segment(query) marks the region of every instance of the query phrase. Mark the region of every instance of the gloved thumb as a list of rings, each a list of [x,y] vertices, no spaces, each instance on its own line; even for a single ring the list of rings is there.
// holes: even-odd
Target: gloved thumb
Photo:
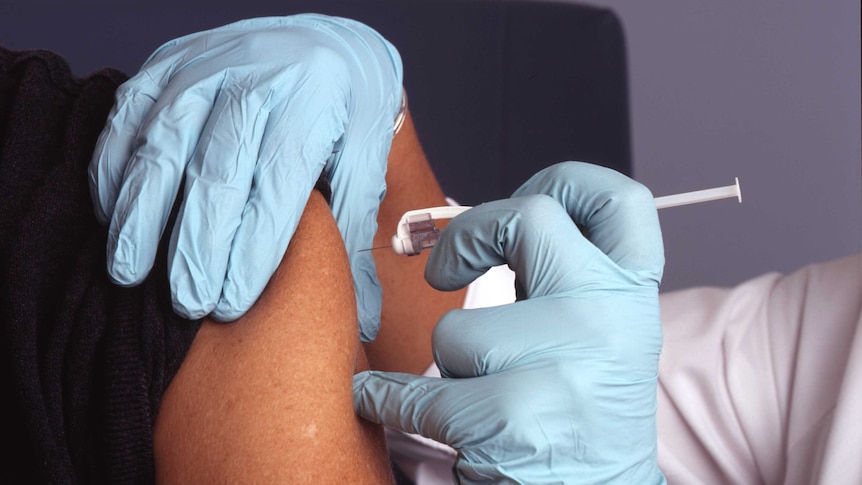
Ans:
[[[538,172],[513,193],[513,197],[541,194],[551,197],[562,205],[575,223],[585,228],[591,242],[620,267],[642,278],[645,284],[658,284],[661,280],[665,260],[660,226],[653,196],[647,188],[619,172],[593,164],[580,162],[561,162]]]
[[[401,373],[367,371],[356,374],[353,379],[354,407],[358,415],[372,422],[408,433],[417,434],[443,443],[454,444],[458,437],[451,434],[453,430],[445,430],[444,423],[451,421],[451,416],[445,416],[445,410],[458,410],[458,404],[452,402],[453,393],[447,392],[456,382],[449,379],[434,378]]]

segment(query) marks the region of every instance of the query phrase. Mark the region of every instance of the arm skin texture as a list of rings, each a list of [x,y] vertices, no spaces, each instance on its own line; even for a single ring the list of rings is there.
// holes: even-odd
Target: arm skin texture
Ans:
[[[164,396],[155,425],[154,438],[157,483],[318,483],[385,484],[393,481],[381,429],[355,416],[352,398],[352,374],[367,366],[359,340],[355,302],[347,256],[330,210],[320,193],[313,192],[281,265],[257,303],[240,320],[227,324],[205,321],[179,371]]]
[[[358,338],[356,309],[347,255],[329,208],[318,192],[313,192],[295,235],[280,266],[255,306],[241,320],[228,324],[205,321],[179,371],[164,396],[156,422],[154,435],[157,483],[389,483],[393,481],[381,428],[356,417],[353,407],[352,374],[371,367],[382,370],[422,373],[432,361],[430,335],[439,317],[448,310],[462,306],[464,292],[440,292],[431,288],[422,278],[428,253],[413,257],[397,256],[386,250],[374,251],[384,295],[381,329],[376,341],[362,347]],[[403,211],[445,204],[445,198],[429,167],[409,116],[390,149],[387,194],[380,208],[377,244],[387,244]]]

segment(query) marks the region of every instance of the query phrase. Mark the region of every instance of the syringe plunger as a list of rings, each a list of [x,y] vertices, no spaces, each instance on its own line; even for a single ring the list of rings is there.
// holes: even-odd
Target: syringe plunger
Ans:
[[[740,203],[742,202],[741,191],[738,178],[735,178],[735,184],[722,187],[715,188],[677,194],[655,198],[656,207],[660,209],[726,198],[737,197]]]

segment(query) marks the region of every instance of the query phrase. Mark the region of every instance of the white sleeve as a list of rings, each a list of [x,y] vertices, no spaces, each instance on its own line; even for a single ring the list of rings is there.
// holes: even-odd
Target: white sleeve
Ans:
[[[744,484],[862,484],[862,363],[862,253],[831,262],[808,266],[790,275],[768,274],[729,289],[699,288],[664,294],[661,299],[664,342],[660,368],[658,398],[659,463],[670,484],[693,484],[735,483]]]

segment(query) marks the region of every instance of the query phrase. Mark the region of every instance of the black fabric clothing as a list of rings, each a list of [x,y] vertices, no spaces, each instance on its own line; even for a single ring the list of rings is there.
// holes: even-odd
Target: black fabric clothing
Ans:
[[[0,483],[66,483],[150,483],[153,479],[152,428],[159,400],[177,370],[201,322],[182,319],[172,312],[163,247],[148,280],[136,288],[120,288],[109,281],[105,268],[106,229],[95,221],[87,180],[87,164],[113,101],[114,90],[127,78],[122,72],[104,68],[81,80],[73,77],[65,60],[48,51],[11,51],[0,48],[0,394],[0,447],[3,451]]]

